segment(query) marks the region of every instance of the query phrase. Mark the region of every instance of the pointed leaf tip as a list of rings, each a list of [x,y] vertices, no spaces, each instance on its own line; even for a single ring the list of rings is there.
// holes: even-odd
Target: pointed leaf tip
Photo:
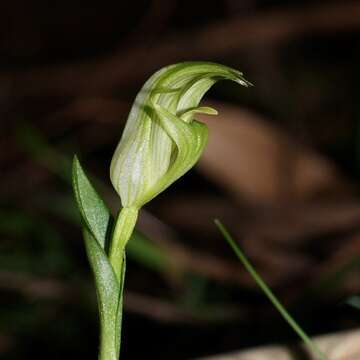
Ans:
[[[105,247],[106,240],[112,223],[112,217],[107,207],[92,185],[85,173],[78,159],[75,154],[73,161],[73,171],[72,176],[74,193],[80,213],[89,231],[99,243],[101,247]]]

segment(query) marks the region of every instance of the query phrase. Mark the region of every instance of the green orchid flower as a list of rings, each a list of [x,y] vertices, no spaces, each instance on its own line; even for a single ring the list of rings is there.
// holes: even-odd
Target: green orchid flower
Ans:
[[[122,208],[118,218],[110,251],[110,260],[117,264],[115,270],[120,267],[121,255],[136,223],[139,209],[145,204],[155,197],[183,175],[196,164],[206,145],[208,137],[208,130],[206,125],[195,120],[194,116],[198,113],[216,115],[217,111],[209,107],[199,106],[201,99],[211,86],[220,80],[231,80],[243,86],[250,86],[249,82],[245,80],[242,73],[229,67],[209,62],[186,62],[168,66],[163,68],[150,77],[136,97],[120,141],[112,158],[110,169],[110,178],[115,189],[121,198]]]
[[[245,86],[250,85],[243,77],[241,72],[219,64],[202,62],[186,62],[165,67],[157,72],[146,82],[136,98],[130,113],[121,139],[116,149],[111,163],[110,174],[112,184],[120,196],[123,207],[132,207],[139,208],[156,196],[189,170],[198,160],[207,142],[207,126],[193,119],[195,114],[202,113],[216,115],[217,111],[208,107],[199,107],[199,103],[207,90],[217,81],[226,79],[234,81]]]

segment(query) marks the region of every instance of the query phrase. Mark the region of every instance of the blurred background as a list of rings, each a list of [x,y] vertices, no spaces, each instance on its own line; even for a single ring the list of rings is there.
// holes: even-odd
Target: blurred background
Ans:
[[[210,128],[209,146],[197,167],[143,209],[138,228],[147,236],[129,242],[122,352],[125,359],[148,358],[182,360],[263,344],[296,342],[296,336],[252,281],[214,226],[213,218],[222,219],[261,274],[307,331],[312,335],[359,327],[359,311],[347,303],[355,303],[360,292],[360,118],[358,89],[360,78],[360,1],[241,0],[195,1],[191,0],[87,1],[4,1],[0,2],[0,174],[0,359],[67,358],[97,359],[98,328],[95,293],[81,235],[79,218],[73,198],[70,179],[71,159],[76,152],[114,213],[121,204],[109,181],[109,164],[136,93],[147,78],[163,65],[186,60],[205,60],[218,62],[240,69],[255,86],[247,90],[229,82],[218,83],[206,96],[206,102],[218,109],[220,116],[202,119]]]

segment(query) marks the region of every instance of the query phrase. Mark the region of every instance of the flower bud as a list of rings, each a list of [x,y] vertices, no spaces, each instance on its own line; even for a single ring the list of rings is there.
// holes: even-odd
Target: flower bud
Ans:
[[[202,153],[207,141],[207,126],[193,119],[196,113],[217,114],[216,110],[208,107],[199,107],[199,103],[207,90],[217,81],[225,79],[231,80],[245,86],[251,85],[242,76],[240,72],[225,66],[213,63],[201,62],[184,62],[163,68],[150,77],[138,94],[131,109],[123,134],[113,156],[110,169],[110,175],[113,186],[120,196],[123,207],[132,207],[139,208],[156,196],[189,170],[197,161]]]

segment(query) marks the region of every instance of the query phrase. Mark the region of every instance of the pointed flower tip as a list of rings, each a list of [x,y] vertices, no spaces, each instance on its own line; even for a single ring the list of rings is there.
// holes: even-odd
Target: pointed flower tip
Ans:
[[[200,110],[201,108],[201,113],[209,115],[218,115],[218,111],[215,109],[211,107],[199,107]]]
[[[239,84],[246,87],[250,87],[255,86],[252,83],[245,79],[242,76],[240,77],[235,81]]]
[[[198,105],[204,95],[218,80],[232,80],[243,86],[253,85],[242,77],[242,73],[234,69],[219,64],[206,62],[188,62],[168,66],[158,71],[146,82],[136,98],[130,113],[121,139],[116,149],[111,163],[110,176],[114,187],[119,194],[123,207],[140,207],[161,192],[190,169],[198,160],[205,146],[207,139],[207,131],[206,126],[193,120],[195,115],[199,113],[211,115],[217,115],[217,111],[212,108]]]
[[[180,112],[177,114],[180,118],[181,119],[186,122],[189,123],[194,119],[195,114],[217,115],[218,115],[218,111],[216,109],[209,107],[205,106],[201,107],[202,106],[198,107],[197,107],[189,109],[183,112]]]

